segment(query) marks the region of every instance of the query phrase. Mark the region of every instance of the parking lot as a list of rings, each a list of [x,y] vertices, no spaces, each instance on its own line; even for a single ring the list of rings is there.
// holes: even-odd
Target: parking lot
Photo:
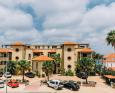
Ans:
[[[35,93],[33,92],[37,93],[35,92],[42,93],[66,93],[64,92],[69,93],[75,93],[77,92],[76,91],[72,91],[68,89],[63,88],[62,90],[56,90],[52,88],[45,86],[47,85],[41,85],[40,87],[40,80],[42,80],[45,78],[40,78],[36,77],[34,78],[25,78],[28,79],[30,81],[29,85],[25,86],[25,84],[19,84],[21,85],[17,88],[12,88],[8,86],[7,87],[8,93],[28,93],[32,92]],[[89,77],[88,80],[97,82],[96,87],[91,87],[81,86],[79,92],[78,90],[77,93],[86,93],[86,92],[89,93],[114,93],[115,89],[112,88],[104,83],[104,80],[102,79],[98,76],[92,76],[94,77]],[[67,76],[69,77],[65,76],[61,76],[55,75],[49,78],[51,79],[55,79],[66,80],[70,80],[79,81],[80,79],[74,76],[73,77]],[[0,93],[5,93],[6,89],[6,87],[2,88],[0,88]],[[18,79],[22,79],[22,76],[14,76],[11,78]]]

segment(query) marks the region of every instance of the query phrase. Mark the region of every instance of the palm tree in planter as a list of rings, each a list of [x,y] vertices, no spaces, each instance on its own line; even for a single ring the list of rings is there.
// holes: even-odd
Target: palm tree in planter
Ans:
[[[80,59],[80,60],[77,64],[77,68],[79,71],[87,73],[88,76],[88,74],[89,73],[95,69],[95,60],[87,57],[84,57]],[[87,75],[86,82],[87,83],[89,82],[87,81],[88,77]]]
[[[31,66],[30,62],[29,62],[25,60],[20,60],[19,62],[18,60],[18,65],[20,70],[21,70],[23,76],[22,80],[24,83],[25,78],[24,80],[25,71],[29,69]]]
[[[47,61],[43,63],[43,69],[47,76],[47,80],[49,80],[49,75],[53,72],[53,68],[51,67],[53,67],[53,63],[49,61]]]
[[[112,45],[112,46],[114,49],[115,51],[115,30],[111,30],[107,35],[106,40],[108,44],[108,45]]]

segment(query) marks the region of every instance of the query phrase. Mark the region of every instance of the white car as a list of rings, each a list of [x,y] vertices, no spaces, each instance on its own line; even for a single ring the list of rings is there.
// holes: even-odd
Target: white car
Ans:
[[[13,77],[12,76],[10,72],[5,72],[4,75],[4,77],[9,78]]]
[[[1,80],[0,78],[0,88],[3,88],[4,86],[4,80]]]
[[[63,83],[59,80],[49,80],[47,83],[48,87],[51,87],[57,90],[58,89],[62,89],[63,87]]]

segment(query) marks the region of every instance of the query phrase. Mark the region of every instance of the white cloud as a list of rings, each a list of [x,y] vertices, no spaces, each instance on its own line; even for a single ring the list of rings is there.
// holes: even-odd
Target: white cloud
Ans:
[[[0,39],[4,41],[9,40],[13,41],[14,40],[25,40],[23,41],[31,40],[40,41],[40,40],[44,42],[53,41],[59,42],[68,40],[69,41],[78,41],[88,43],[90,43],[93,48],[97,51],[103,53],[108,53],[108,51],[112,52],[112,48],[107,46],[105,40],[106,35],[111,29],[115,29],[115,25],[114,27],[115,21],[115,11],[114,13],[115,7],[115,3],[111,3],[108,7],[103,4],[96,6],[95,7],[89,10],[87,10],[87,4],[91,1],[89,0],[1,0],[0,3],[0,35],[1,33]],[[38,18],[42,17],[44,18],[44,22],[42,23],[43,29],[42,33],[36,29],[33,22],[33,17],[30,13],[26,13],[22,10],[16,7],[20,5],[24,6],[28,5],[32,7],[35,13]]]

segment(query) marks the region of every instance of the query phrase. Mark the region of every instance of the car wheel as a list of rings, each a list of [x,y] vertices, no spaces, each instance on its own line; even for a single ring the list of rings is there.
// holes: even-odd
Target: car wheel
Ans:
[[[56,86],[53,88],[57,90],[58,88],[58,86]]]
[[[46,85],[49,87],[49,84]]]
[[[71,91],[73,91],[73,88],[70,88]]]

